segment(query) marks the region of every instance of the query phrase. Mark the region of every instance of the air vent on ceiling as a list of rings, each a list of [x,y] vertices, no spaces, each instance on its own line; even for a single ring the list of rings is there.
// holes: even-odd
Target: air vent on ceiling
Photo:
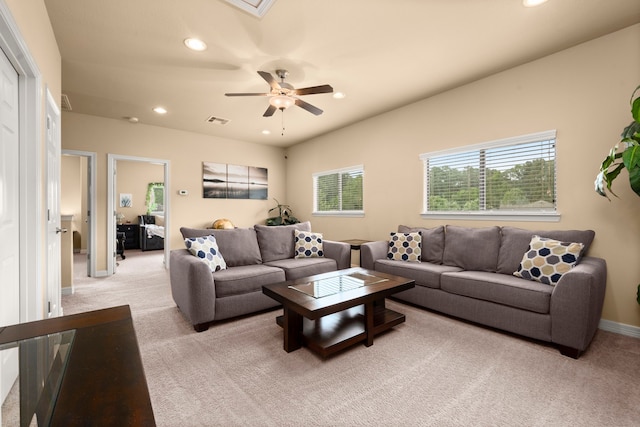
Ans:
[[[230,119],[227,119],[214,116],[209,116],[206,121],[210,123],[212,123],[220,125],[225,125],[230,122]]]
[[[61,109],[64,111],[72,111],[72,108],[68,97],[66,94],[62,94],[61,97]]]
[[[255,16],[255,17],[262,18],[267,12],[275,0],[225,0],[230,4],[238,8]]]

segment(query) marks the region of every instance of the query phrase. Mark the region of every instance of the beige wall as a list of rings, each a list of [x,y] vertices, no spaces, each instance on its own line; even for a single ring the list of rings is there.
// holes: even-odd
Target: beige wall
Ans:
[[[43,0],[4,0],[11,11],[31,54],[35,60],[42,75],[43,96],[45,93],[43,88],[48,87],[58,106],[60,106],[61,92],[61,57],[45,5]],[[45,104],[43,101],[43,113]]]
[[[149,183],[164,182],[164,166],[162,165],[145,162],[118,160],[117,164],[116,197],[116,211],[124,215],[123,222],[138,223],[138,216],[147,214],[146,197],[147,189]],[[131,207],[119,207],[119,193],[131,194],[133,202]]]
[[[621,198],[610,202],[595,194],[593,182],[603,158],[617,141],[623,128],[631,122],[629,103],[630,94],[640,82],[640,24],[530,63],[359,123],[290,148],[287,153],[287,200],[301,218],[310,218],[312,209],[312,173],[354,165],[363,164],[365,173],[364,190],[365,218],[312,217],[313,227],[331,239],[383,239],[400,224],[429,227],[445,223],[479,227],[491,225],[492,221],[447,221],[422,219],[422,164],[418,156],[423,153],[557,128],[558,205],[561,221],[555,223],[509,222],[504,225],[542,229],[594,229],[597,235],[589,254],[607,259],[609,273],[603,319],[640,327],[640,306],[634,301],[640,277],[640,223],[638,216],[640,199],[630,191],[626,173],[613,186]]]
[[[77,156],[62,156],[61,161],[61,178],[60,207],[61,215],[73,215],[73,228],[79,232],[82,230],[83,218],[82,211],[83,186],[82,163],[82,158]]]
[[[258,223],[264,223],[269,209],[275,204],[273,197],[282,202],[286,200],[284,150],[282,149],[142,124],[132,124],[127,121],[108,119],[87,115],[64,112],[62,119],[62,144],[64,149],[97,152],[97,244],[98,248],[97,270],[105,270],[106,264],[107,153],[164,160],[170,161],[170,180],[168,184],[171,200],[170,212],[171,229],[166,231],[171,248],[184,247],[179,231],[179,227],[207,227],[217,218],[228,218],[238,227],[248,227]],[[203,199],[202,194],[202,161],[264,167],[269,171],[269,200],[245,200]],[[188,190],[189,196],[179,196],[177,190]],[[133,205],[138,205],[145,202],[136,197]]]

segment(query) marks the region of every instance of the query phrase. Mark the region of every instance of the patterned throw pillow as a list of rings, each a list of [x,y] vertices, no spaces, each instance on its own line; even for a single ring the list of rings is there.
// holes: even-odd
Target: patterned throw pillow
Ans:
[[[518,269],[513,275],[522,278],[536,281],[550,285],[555,285],[559,281],[563,274],[567,272],[577,264],[584,246],[582,243],[575,243],[563,242],[534,235],[531,240],[527,252],[525,253]]]
[[[323,235],[319,233],[314,233],[306,231],[294,230],[295,244],[295,258],[324,257],[323,248]]]
[[[203,236],[204,237],[189,238],[185,239],[185,244],[190,253],[197,257],[206,263],[212,272],[223,270],[227,268],[225,260],[219,250],[215,237],[213,235]]]
[[[391,260],[397,260],[415,262],[421,262],[421,232],[398,233],[392,232],[390,235],[387,258]]]

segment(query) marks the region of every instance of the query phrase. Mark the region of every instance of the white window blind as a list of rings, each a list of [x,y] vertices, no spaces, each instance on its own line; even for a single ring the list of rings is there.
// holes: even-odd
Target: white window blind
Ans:
[[[347,168],[317,173],[313,174],[314,192],[314,214],[363,214],[363,178],[364,172],[362,166],[354,166]]]
[[[422,154],[420,157],[424,164],[424,177],[425,193],[423,214],[436,213],[502,213],[507,212],[515,214],[548,213],[556,213],[556,144],[555,131],[547,131],[451,150]]]

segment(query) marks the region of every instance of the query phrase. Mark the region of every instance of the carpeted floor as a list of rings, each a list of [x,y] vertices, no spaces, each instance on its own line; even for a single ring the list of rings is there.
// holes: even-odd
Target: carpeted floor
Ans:
[[[579,360],[563,357],[555,348],[453,319],[392,301],[387,306],[406,314],[407,322],[376,338],[373,347],[357,346],[324,361],[305,348],[288,354],[282,350],[282,330],[274,323],[278,310],[219,324],[202,333],[195,333],[179,312],[171,299],[168,274],[162,267],[162,253],[129,251],[113,277],[100,279],[77,277],[74,294],[62,298],[65,314],[124,304],[131,306],[155,415],[159,426],[564,426],[639,426],[640,378],[640,340],[599,330],[592,345]]]

